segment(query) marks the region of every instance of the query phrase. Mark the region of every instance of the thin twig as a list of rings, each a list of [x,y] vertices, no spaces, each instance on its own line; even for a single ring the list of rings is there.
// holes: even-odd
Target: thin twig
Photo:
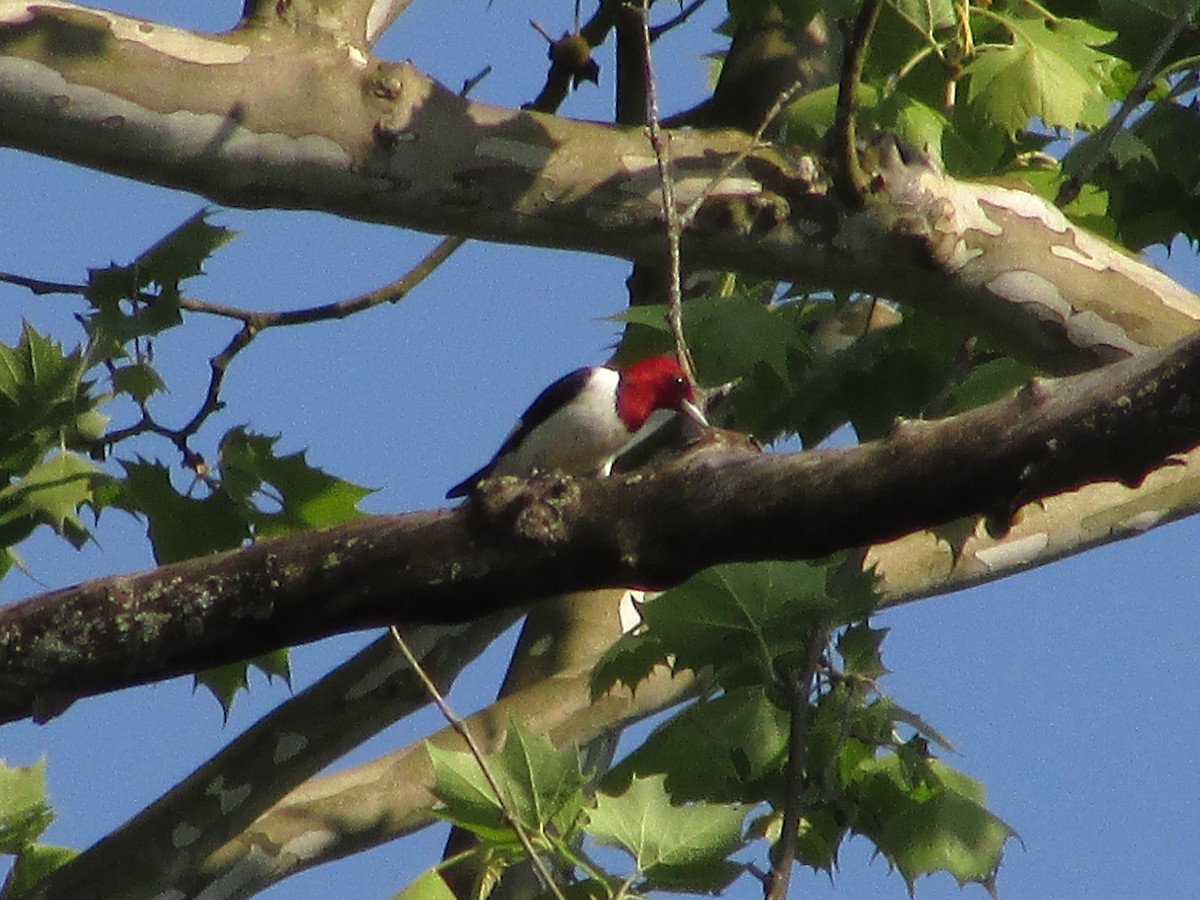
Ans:
[[[458,96],[465,97],[483,80],[493,71],[492,65],[488,64],[483,67],[477,74],[469,78],[465,79]]]
[[[31,278],[0,270],[0,282],[7,283],[26,288],[37,297],[49,294],[84,294],[86,286],[46,281]]]
[[[209,418],[223,406],[219,396],[225,375],[232,360],[263,330],[345,318],[385,303],[399,301],[437,269],[466,239],[453,236],[442,240],[410,270],[391,282],[363,294],[332,303],[301,309],[278,312],[249,310],[187,297],[179,298],[179,308],[194,313],[211,315],[241,322],[242,326],[222,351],[209,360],[210,378],[203,402],[191,419],[181,427],[173,429],[158,423],[145,408],[139,422],[109,432],[97,441],[98,447],[109,447],[123,440],[141,434],[156,434],[172,442],[182,455],[184,465],[199,472],[204,464],[203,457],[190,449],[189,441]],[[0,271],[0,281],[23,287],[39,296],[53,293],[85,296],[89,289],[87,285],[45,281]],[[152,304],[159,298],[155,295],[140,291],[135,299],[141,303]]]
[[[185,311],[235,320],[261,331],[269,328],[294,326],[321,321],[340,320],[382,304],[401,300],[443,263],[467,239],[452,235],[442,240],[408,272],[393,281],[360,295],[331,303],[293,310],[279,311],[251,310],[185,296],[179,299],[179,307]],[[45,281],[0,271],[0,281],[24,287],[39,296],[48,294],[87,295],[88,285]],[[154,303],[157,295],[140,292],[134,300],[144,303]]]
[[[752,152],[764,146],[763,137],[766,131],[783,111],[791,100],[804,86],[804,81],[798,80],[781,92],[744,148],[736,154],[706,186],[680,215],[681,228],[686,228],[691,224],[704,202],[715,193],[721,183],[730,176]]]
[[[828,627],[823,621],[813,624],[806,646],[804,662],[800,671],[781,673],[781,678],[790,706],[790,721],[786,789],[780,839],[773,849],[771,872],[765,884],[765,900],[786,900],[796,855],[800,815],[803,807],[802,798],[809,725],[812,711],[811,697],[815,688],[816,673],[828,639]]]
[[[529,836],[518,820],[485,758],[483,751],[464,721],[452,710],[444,696],[430,677],[395,625],[391,625],[389,630],[398,648],[450,726],[462,737],[494,795],[505,819],[513,829],[527,856],[550,893],[558,900],[566,899],[545,863],[535,849]]]
[[[660,126],[656,83],[651,56],[651,40],[649,22],[649,0],[642,0],[641,13],[641,31],[643,44],[647,106],[647,129],[649,140],[654,151],[658,170],[667,247],[668,304],[667,321],[672,334],[681,368],[691,385],[698,386],[694,362],[684,336],[682,324],[682,295],[681,242],[683,223],[676,205],[670,155],[669,136],[665,136]],[[699,406],[704,407],[703,397],[698,396]]]
[[[688,21],[693,14],[702,7],[707,0],[695,0],[683,8],[676,16],[656,26],[650,27],[650,42],[656,41],[663,35]]]
[[[1145,101],[1162,61],[1191,19],[1200,3],[1194,1],[1180,8],[1169,28],[1146,62],[1133,89],[1127,95],[1115,115],[1110,119],[1096,136],[1091,148],[1091,153],[1076,172],[1064,181],[1055,199],[1055,205],[1063,209],[1076,199],[1082,187],[1106,155],[1110,146],[1135,109]]]

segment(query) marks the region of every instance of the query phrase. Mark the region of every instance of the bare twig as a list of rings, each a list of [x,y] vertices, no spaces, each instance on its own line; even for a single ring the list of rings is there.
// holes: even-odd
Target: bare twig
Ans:
[[[179,307],[185,311],[236,320],[259,331],[277,327],[286,327],[324,321],[339,320],[389,302],[398,302],[426,278],[465,242],[465,238],[452,236],[444,239],[409,271],[393,281],[365,293],[336,302],[292,310],[280,311],[252,310],[186,296],[179,298]],[[87,285],[46,281],[0,271],[0,281],[27,288],[36,295],[61,294],[85,296],[89,289]],[[134,300],[144,303],[154,303],[156,295],[142,292]]]
[[[558,900],[567,900],[541,857],[533,846],[532,841],[509,804],[483,753],[482,749],[465,723],[451,708],[442,693],[426,672],[396,626],[392,624],[390,631],[395,643],[411,668],[418,677],[450,726],[462,737],[494,795],[504,817],[512,828],[534,868],[551,894]]]
[[[790,722],[786,788],[780,838],[772,851],[772,869],[764,884],[765,900],[786,900],[796,855],[799,821],[803,806],[802,797],[809,724],[812,711],[811,698],[815,687],[817,670],[828,639],[828,626],[822,622],[815,622],[807,641],[803,666],[797,671],[781,673],[779,679],[789,700]]]
[[[681,367],[690,384],[697,386],[695,366],[685,339],[682,326],[682,297],[681,242],[683,223],[676,204],[670,158],[669,134],[665,136],[660,126],[656,83],[651,56],[651,40],[649,22],[649,0],[642,0],[641,13],[641,26],[644,56],[647,103],[647,133],[655,155],[659,177],[667,248],[668,308],[667,319],[673,338]],[[703,409],[703,397],[698,398]]]
[[[656,26],[650,27],[650,42],[656,41],[663,35],[683,24],[698,10],[703,6],[706,0],[695,0],[686,6],[674,17]]]
[[[476,75],[464,80],[462,87],[458,95],[465,97],[485,78],[493,72],[493,68],[490,64],[483,67]]]
[[[1195,1],[1181,6],[1167,31],[1147,60],[1134,87],[1125,98],[1118,110],[1097,135],[1091,146],[1091,152],[1077,171],[1063,182],[1054,203],[1061,208],[1066,207],[1077,197],[1082,187],[1106,155],[1110,146],[1136,108],[1144,102],[1165,56],[1194,15],[1200,3]]]
[[[87,288],[80,285],[46,281],[27,277],[4,271],[0,271],[0,282],[7,283],[26,288],[35,295],[40,296],[57,293],[62,294],[83,294]]]
[[[734,156],[718,175],[714,177],[680,215],[681,225],[684,229],[691,224],[704,202],[715,193],[721,183],[726,179],[743,163],[750,153],[764,146],[763,137],[767,130],[784,110],[788,104],[805,85],[798,80],[781,92],[767,112],[759,126],[743,150]]]
[[[363,294],[332,303],[288,311],[262,311],[250,310],[183,296],[178,302],[181,309],[194,313],[211,315],[240,322],[242,326],[222,351],[209,360],[210,377],[204,400],[190,420],[180,428],[169,428],[156,421],[143,406],[141,419],[131,425],[108,432],[96,442],[98,447],[108,447],[139,434],[154,434],[169,440],[180,451],[184,465],[202,474],[205,463],[202,456],[190,448],[189,441],[212,415],[221,409],[220,390],[229,366],[235,357],[250,344],[259,333],[267,329],[343,319],[385,303],[399,301],[437,269],[466,239],[453,236],[442,240],[421,260],[401,277]],[[88,285],[46,281],[0,271],[0,281],[27,288],[35,295],[62,294],[86,296]],[[140,291],[134,300],[151,305],[158,299],[156,295]]]

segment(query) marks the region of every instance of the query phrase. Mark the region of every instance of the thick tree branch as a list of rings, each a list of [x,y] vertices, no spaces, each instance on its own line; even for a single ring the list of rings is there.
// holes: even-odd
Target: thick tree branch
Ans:
[[[373,518],[132,575],[101,579],[0,608],[0,717],[6,720],[58,709],[70,699],[214,665],[342,631],[394,622],[459,622],[570,591],[633,584],[669,586],[716,562],[813,558],[846,547],[872,544],[978,512],[1004,524],[1024,502],[1098,480],[1136,481],[1171,455],[1200,444],[1200,337],[1192,337],[1173,349],[1137,357],[1099,371],[1056,381],[1036,382],[1013,397],[941,422],[903,422],[889,438],[855,448],[772,456],[735,452],[719,440],[658,471],[594,480],[542,475],[528,483],[501,478],[469,507]]]
[[[639,261],[662,259],[663,238],[655,154],[642,131],[494,107],[462,99],[408,65],[383,62],[319,34],[245,28],[224,36],[204,36],[53,0],[32,6],[20,0],[0,0],[0,143],[194,192],[234,206],[308,208],[444,234],[603,253]],[[863,291],[961,316],[1053,371],[1078,370],[1176,337],[1200,316],[1200,300],[1162,275],[1070,224],[1051,203],[1019,190],[956,181],[886,145],[863,161],[874,191],[867,209],[852,214],[830,196],[828,176],[816,158],[757,147],[719,185],[684,236],[683,250],[696,264],[807,284]],[[671,134],[676,202],[685,207],[746,148],[749,138],[738,131],[680,131]]]

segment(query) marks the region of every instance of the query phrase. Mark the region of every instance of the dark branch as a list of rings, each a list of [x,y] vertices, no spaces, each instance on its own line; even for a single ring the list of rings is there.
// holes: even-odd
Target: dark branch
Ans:
[[[100,579],[0,608],[0,721],[52,712],[73,699],[206,667],[340,632],[385,624],[464,621],[571,591],[636,584],[664,588],[720,562],[815,558],[846,547],[876,543],[967,515],[984,513],[1001,526],[1020,504],[1097,480],[1135,483],[1169,456],[1200,444],[1200,335],[1172,347],[1073,378],[1035,382],[1006,400],[939,422],[903,422],[885,439],[855,448],[766,456],[734,449],[717,433],[685,458],[659,470],[595,480],[543,475],[530,480],[498,478],[466,507],[364,519],[334,529],[284,538],[132,575]]]
[[[870,180],[864,171],[858,157],[856,120],[859,104],[859,91],[867,52],[882,4],[882,0],[866,0],[846,38],[836,108],[834,130],[838,146],[839,165],[834,169],[834,185],[843,202],[851,208],[860,208]]]
[[[787,791],[784,802],[780,839],[773,849],[770,873],[766,882],[766,900],[784,900],[788,897],[791,873],[796,860],[800,816],[803,810],[803,788],[809,733],[809,723],[811,719],[819,664],[828,643],[829,629],[823,622],[815,622],[807,639],[803,666],[798,671],[778,673],[778,679],[782,684],[789,703],[789,734],[786,776]]]

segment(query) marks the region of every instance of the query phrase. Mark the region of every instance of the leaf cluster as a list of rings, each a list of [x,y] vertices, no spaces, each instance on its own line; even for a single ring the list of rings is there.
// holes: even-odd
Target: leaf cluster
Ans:
[[[1053,198],[1067,178],[1098,160],[1101,166],[1086,180],[1091,198],[1065,208],[1078,221],[1135,249],[1183,234],[1195,242],[1200,232],[1196,154],[1187,151],[1196,143],[1197,38],[1188,30],[1150,67],[1174,18],[1184,13],[1180,3],[1127,0],[1032,3],[1021,0],[963,3],[896,0],[885,4],[870,43],[859,99],[859,134],[877,130],[897,134],[959,176],[993,176],[999,173],[1028,180],[1034,189]],[[786,124],[789,140],[811,147],[830,137],[838,90],[836,85],[816,89],[792,103]],[[1098,137],[1117,103],[1131,93],[1143,72],[1153,86],[1137,114],[1112,136]],[[798,25],[820,12],[848,22],[860,4],[850,0],[831,5],[798,0],[780,5]],[[1048,144],[1079,131],[1085,134],[1060,161],[1041,152]]]
[[[796,861],[832,872],[842,843],[852,834],[868,838],[911,886],[920,876],[944,870],[960,881],[991,886],[1011,829],[986,809],[981,785],[932,756],[930,745],[953,748],[921,718],[879,692],[877,680],[887,672],[879,652],[886,633],[863,621],[872,601],[871,580],[841,556],[823,563],[718,566],[643,605],[643,626],[620,640],[594,673],[594,691],[601,694],[621,682],[633,690],[656,666],[704,671],[712,687],[707,695],[666,720],[612,768],[593,792],[573,748],[555,749],[545,737],[529,735],[512,722],[504,747],[485,761],[501,788],[503,803],[490,789],[474,756],[429,747],[443,816],[481,838],[478,897],[523,858],[515,829],[524,828],[535,847],[555,860],[571,897],[633,897],[654,889],[718,893],[749,869],[748,857],[761,852],[761,841],[778,844],[786,805],[799,804]],[[814,623],[842,623],[834,648],[823,657],[808,704],[799,797],[788,797],[795,752],[786,679],[802,665],[804,645]],[[617,873],[601,866],[588,849],[592,842],[624,850],[628,866]]]
[[[229,230],[211,224],[202,210],[128,263],[91,269],[81,295],[87,307],[77,318],[82,327],[81,344],[70,352],[26,323],[15,346],[0,345],[0,577],[19,559],[16,546],[41,525],[48,525],[78,548],[91,534],[80,514],[85,508],[98,517],[105,508],[118,508],[143,520],[157,561],[163,564],[238,546],[263,537],[338,524],[358,515],[357,504],[369,491],[310,466],[302,453],[278,454],[278,439],[234,426],[220,438],[212,465],[188,443],[220,401],[211,389],[192,421],[176,430],[157,423],[150,404],[167,386],[155,363],[155,337],[183,323],[181,284],[201,274],[208,258],[234,236]],[[132,441],[158,436],[180,450],[192,476],[181,485],[164,464],[121,452]],[[226,711],[246,679],[247,665],[238,664],[198,675],[198,681],[212,690]],[[267,674],[289,677],[286,649],[251,662]],[[132,405],[136,419],[130,425],[110,427],[110,417],[121,416]]]

